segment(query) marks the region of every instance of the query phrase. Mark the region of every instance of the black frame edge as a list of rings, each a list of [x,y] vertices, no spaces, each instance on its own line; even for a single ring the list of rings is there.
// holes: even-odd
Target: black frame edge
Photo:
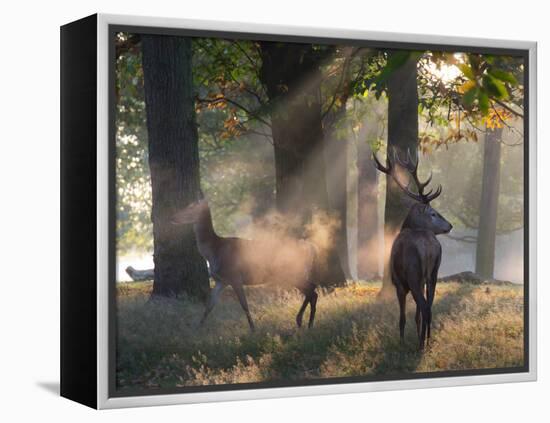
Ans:
[[[60,380],[60,391],[62,396],[93,408],[97,408],[97,258],[96,250],[97,244],[97,98],[97,15],[92,15],[60,27],[61,78],[60,85],[60,148],[61,152],[60,179],[61,198],[60,207],[60,277]]]

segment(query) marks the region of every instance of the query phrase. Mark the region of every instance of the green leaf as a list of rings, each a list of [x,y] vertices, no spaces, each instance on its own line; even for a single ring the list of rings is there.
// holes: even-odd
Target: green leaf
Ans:
[[[483,87],[487,90],[488,94],[498,99],[506,99],[509,97],[508,92],[504,84],[500,81],[489,74],[483,75],[482,81]]]
[[[479,107],[481,111],[484,115],[488,115],[489,105],[489,98],[486,92],[482,90],[479,91],[478,99]]]
[[[410,54],[410,58],[417,61],[424,56],[425,52],[423,51],[411,51]]]
[[[465,64],[461,64],[460,63],[459,68],[466,77],[471,80],[475,80],[475,75],[473,70],[469,65]]]
[[[487,72],[495,78],[501,81],[510,83],[511,85],[515,86],[519,83],[515,77],[512,73],[504,71],[500,69],[491,69]]]
[[[388,60],[386,67],[387,68],[391,70],[394,70],[403,65],[409,58],[413,52],[409,51],[398,51],[392,54],[391,54]]]
[[[462,99],[464,104],[468,107],[471,107],[476,98],[478,97],[479,89],[477,86],[474,86],[465,93]]]
[[[381,71],[378,75],[373,81],[377,87],[384,84],[394,71],[406,63],[411,56],[412,52],[410,51],[397,51],[389,56],[385,67]]]

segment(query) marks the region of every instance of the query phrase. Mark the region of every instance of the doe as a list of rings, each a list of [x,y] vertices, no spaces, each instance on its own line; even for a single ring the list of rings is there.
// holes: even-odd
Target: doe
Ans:
[[[215,282],[200,323],[201,326],[218,301],[223,289],[229,285],[233,288],[246,315],[251,331],[255,330],[243,286],[248,285],[273,284],[297,288],[305,297],[296,317],[297,326],[301,327],[304,312],[310,304],[309,327],[313,327],[318,296],[314,279],[316,274],[317,260],[316,250],[312,243],[304,240],[274,237],[267,240],[250,240],[232,237],[220,237],[213,228],[212,217],[208,203],[201,193],[199,199],[174,215],[173,224],[193,224],[198,249],[203,258],[208,262],[210,275]]]

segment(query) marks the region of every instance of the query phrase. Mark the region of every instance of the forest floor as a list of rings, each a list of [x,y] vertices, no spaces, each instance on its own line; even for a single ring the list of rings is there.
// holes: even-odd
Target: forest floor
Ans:
[[[251,334],[244,314],[231,288],[225,290],[220,301],[202,328],[197,327],[204,308],[202,304],[179,299],[147,302],[152,285],[148,282],[120,283],[117,288],[117,367],[116,380],[118,392],[201,385],[292,381],[323,378],[357,376],[379,377],[412,373],[514,367],[523,366],[523,285],[478,285],[451,282],[439,283],[433,308],[432,341],[424,352],[419,352],[414,317],[415,304],[409,296],[405,343],[400,345],[398,333],[398,307],[396,301],[382,303],[376,298],[381,284],[376,282],[352,283],[343,288],[320,292],[314,329],[296,328],[295,315],[303,300],[298,292],[281,291],[268,286],[248,288],[246,292],[257,330]]]

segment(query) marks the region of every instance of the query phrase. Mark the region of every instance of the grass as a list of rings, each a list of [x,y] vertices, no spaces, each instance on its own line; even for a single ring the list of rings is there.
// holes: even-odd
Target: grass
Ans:
[[[244,314],[231,288],[225,290],[220,301],[202,328],[197,328],[203,309],[202,304],[173,299],[147,302],[151,283],[121,283],[118,288],[117,387],[118,391],[219,384],[352,376],[401,374],[405,373],[514,367],[523,365],[523,288],[519,286],[472,285],[452,283],[439,283],[433,308],[432,339],[429,349],[418,352],[413,301],[409,297],[405,345],[400,345],[398,334],[398,308],[396,302],[379,302],[376,297],[381,283],[353,283],[330,292],[320,292],[315,327],[309,330],[295,328],[295,315],[302,301],[300,293],[279,290],[266,286],[247,289],[248,300],[257,330],[251,334]]]

